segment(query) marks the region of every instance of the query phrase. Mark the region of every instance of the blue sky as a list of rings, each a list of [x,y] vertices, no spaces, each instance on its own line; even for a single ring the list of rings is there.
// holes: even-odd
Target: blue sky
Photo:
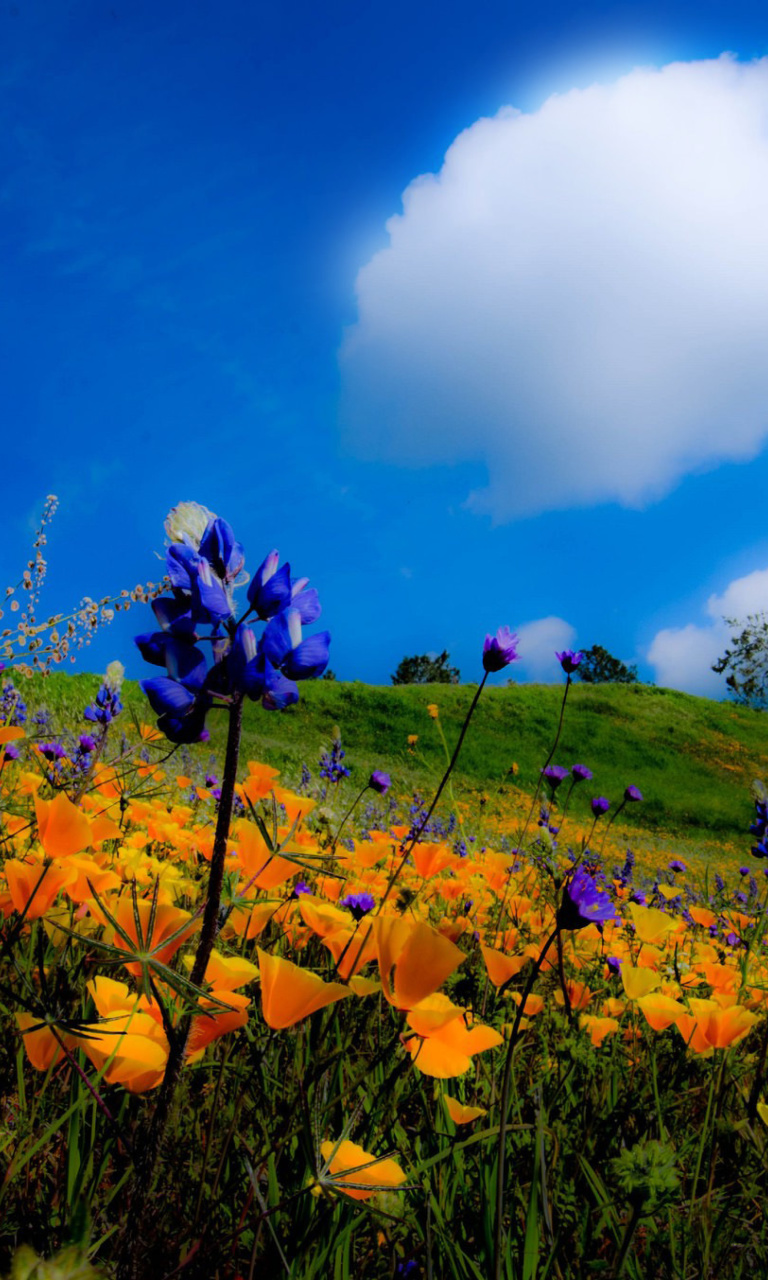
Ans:
[[[602,643],[656,681],[719,696],[707,667],[724,643],[721,615],[768,608],[768,546],[760,500],[768,481],[768,384],[763,366],[768,328],[768,71],[768,29],[762,7],[740,3],[531,5],[493,3],[157,4],[12,2],[0,13],[0,220],[6,517],[1,582],[16,582],[46,492],[62,501],[50,536],[44,613],[156,576],[165,514],[176,501],[196,499],[233,523],[253,569],[274,545],[319,588],[338,677],[385,683],[403,654],[447,649],[467,680],[477,678],[484,633],[506,623],[523,632],[522,678],[554,678],[554,645]],[[143,675],[129,638],[150,620],[139,610],[115,622],[79,660],[78,669],[100,669],[115,656]]]

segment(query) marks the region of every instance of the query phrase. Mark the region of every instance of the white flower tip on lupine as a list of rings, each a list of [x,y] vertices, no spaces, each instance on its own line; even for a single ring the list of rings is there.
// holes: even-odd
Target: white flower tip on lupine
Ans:
[[[178,503],[172,508],[164,522],[165,533],[169,543],[185,543],[198,549],[209,520],[215,519],[215,515],[204,505],[191,501]]]

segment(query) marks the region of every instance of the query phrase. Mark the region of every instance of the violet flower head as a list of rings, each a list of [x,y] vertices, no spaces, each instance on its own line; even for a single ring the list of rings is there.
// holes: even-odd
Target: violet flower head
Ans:
[[[643,798],[642,794],[636,786],[630,785],[625,789],[624,798],[626,802],[641,802]]]
[[[559,662],[564,672],[569,675],[576,671],[582,660],[584,655],[579,651],[566,650],[554,653]]]
[[[349,894],[341,900],[339,905],[348,909],[356,921],[359,921],[375,907],[375,900],[371,894],[365,892],[357,894]]]
[[[583,866],[579,866],[564,886],[563,896],[557,915],[557,923],[560,929],[577,930],[592,924],[599,926],[617,919],[615,907],[608,893],[600,887]]]
[[[678,873],[683,873],[687,871],[687,866],[681,859],[673,859],[668,864],[668,869],[673,872]]]
[[[517,652],[518,636],[512,632],[508,626],[502,626],[497,631],[496,636],[486,635],[483,647],[483,665],[486,672],[498,672],[514,661],[519,660],[519,656]]]
[[[391,786],[391,779],[389,774],[379,769],[372,771],[368,784],[369,788],[381,795],[385,795]]]
[[[592,799],[591,804],[592,813],[596,819],[604,815],[610,807],[610,802],[607,798],[600,796]]]
[[[542,770],[542,774],[545,779],[550,785],[554,792],[570,774],[570,770],[562,766],[554,765],[548,765]]]
[[[593,772],[586,766],[582,764],[574,764],[571,769],[571,773],[575,782],[591,780],[593,777]]]

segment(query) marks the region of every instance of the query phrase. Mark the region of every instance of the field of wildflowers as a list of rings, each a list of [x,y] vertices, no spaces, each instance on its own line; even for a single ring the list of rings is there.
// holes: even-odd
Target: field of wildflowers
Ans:
[[[140,703],[126,697],[118,663],[87,702],[32,710],[21,677],[7,670],[0,709],[1,864],[0,1000],[5,1030],[0,1045],[0,1274],[20,1277],[339,1278],[352,1276],[519,1280],[580,1275],[679,1277],[760,1275],[768,1268],[764,1202],[768,1156],[767,792],[754,786],[754,819],[727,877],[714,859],[627,850],[632,815],[645,803],[635,777],[607,789],[593,760],[574,761],[568,726],[579,653],[558,654],[565,680],[547,720],[548,744],[528,788],[518,785],[517,762],[502,762],[503,788],[466,796],[459,771],[493,679],[507,679],[517,643],[507,626],[478,644],[477,686],[422,694],[423,720],[404,736],[403,761],[423,781],[441,753],[433,790],[394,787],[387,759],[366,763],[365,780],[337,730],[320,761],[281,769],[251,751],[245,704],[257,704],[266,728],[328,664],[330,635],[312,628],[321,614],[317,593],[272,552],[248,578],[243,549],[226,523],[195,504],[180,504],[168,520],[167,579],[134,595],[154,616],[136,643],[151,667]],[[6,660],[15,667],[61,651],[62,631],[28,652],[44,631],[25,618],[23,662],[6,632]],[[461,721],[443,716],[442,699],[462,696]]]

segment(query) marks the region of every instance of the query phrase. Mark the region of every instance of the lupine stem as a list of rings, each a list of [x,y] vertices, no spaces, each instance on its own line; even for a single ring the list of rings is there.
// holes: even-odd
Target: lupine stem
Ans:
[[[190,1011],[181,1018],[171,1044],[165,1073],[136,1172],[133,1194],[124,1232],[125,1248],[116,1274],[118,1280],[139,1280],[142,1275],[142,1251],[146,1234],[144,1227],[149,1195],[173,1101],[181,1074],[193,1018]],[[201,933],[190,977],[192,985],[200,986],[204,978],[217,932],[227,846],[234,800],[242,726],[243,696],[234,697],[229,709],[229,724],[221,791]]]

